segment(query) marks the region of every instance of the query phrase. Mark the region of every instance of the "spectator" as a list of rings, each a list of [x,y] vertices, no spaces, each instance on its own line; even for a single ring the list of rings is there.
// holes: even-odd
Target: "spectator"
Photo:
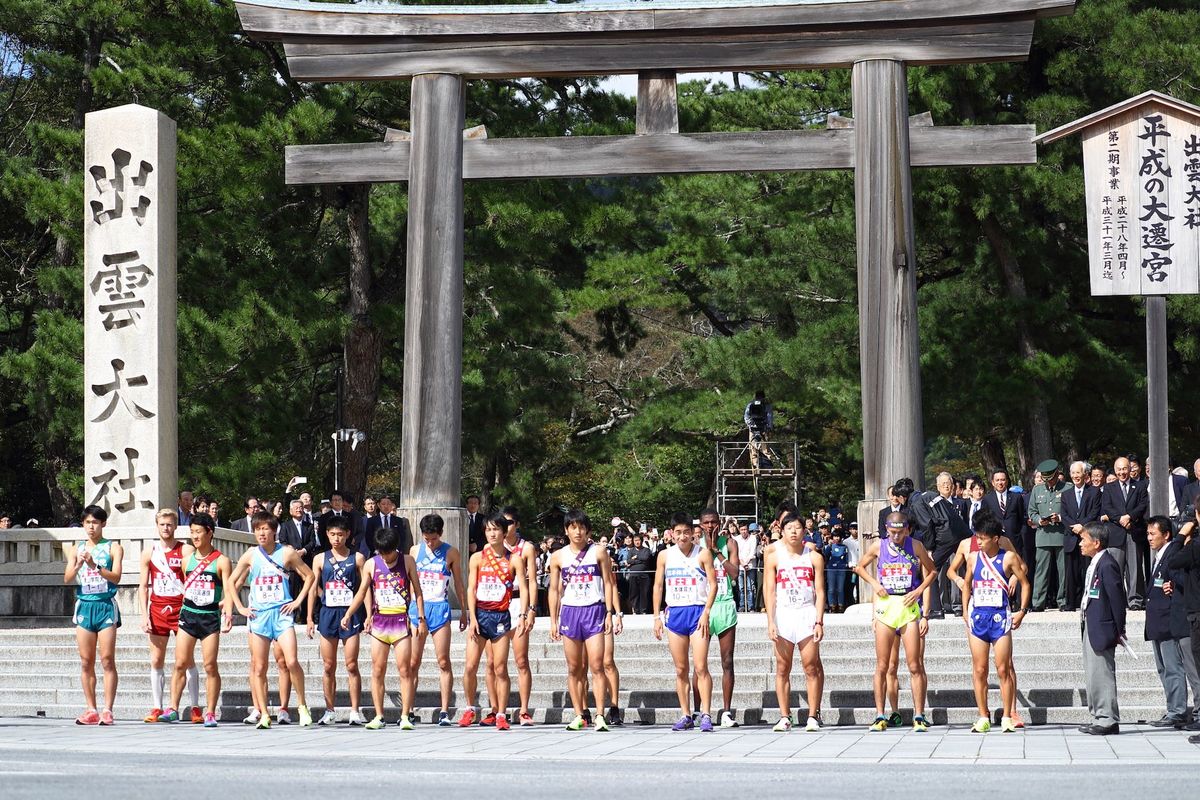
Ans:
[[[470,553],[481,551],[486,542],[484,534],[485,515],[480,510],[481,502],[480,497],[476,495],[470,495],[466,498],[465,505],[468,516],[468,548]]]
[[[1190,646],[1188,622],[1182,592],[1175,593],[1174,573],[1169,566],[1171,556],[1181,548],[1172,538],[1172,522],[1162,515],[1149,518],[1147,525],[1148,542],[1152,552],[1152,564],[1147,587],[1147,599],[1144,637],[1152,645],[1157,671],[1165,694],[1166,712],[1162,718],[1149,724],[1156,727],[1182,728],[1188,721],[1188,685],[1183,650]]]
[[[177,513],[178,519],[178,525],[186,531],[190,523],[193,512],[193,496],[192,492],[186,490],[179,493]]]
[[[276,533],[277,544],[291,546],[308,567],[312,568],[312,562],[319,550],[319,545],[314,526],[304,521],[302,503],[297,499],[290,502],[289,509],[289,518],[281,523]],[[288,572],[288,579],[293,597],[298,597],[304,581],[297,572]],[[296,606],[295,618],[299,622],[307,622],[307,603],[301,603]]]
[[[1036,571],[1032,603],[1034,612],[1039,612],[1056,603],[1060,611],[1067,611],[1066,568],[1064,545],[1064,529],[1062,513],[1062,496],[1063,490],[1058,462],[1052,458],[1038,464],[1037,474],[1043,477],[1042,483],[1035,486],[1029,502],[1028,513],[1029,523],[1036,528]],[[1052,571],[1055,575],[1057,586],[1056,598],[1050,594]]]
[[[212,500],[208,505],[208,514],[213,519],[214,527],[222,527],[219,516],[219,511],[220,507],[218,502],[216,500]]]
[[[1101,519],[1109,525],[1109,547],[1123,551],[1126,588],[1131,610],[1140,610],[1144,608],[1146,574],[1149,566],[1149,547],[1146,541],[1145,517],[1149,502],[1144,488],[1132,479],[1129,460],[1122,457],[1114,462],[1114,482],[1107,486],[1101,497]]]
[[[739,610],[744,611],[756,611],[755,600],[758,582],[757,561],[760,547],[757,534],[759,525],[755,522],[749,524],[743,523],[738,526],[738,533],[733,538],[733,543],[737,546],[739,567],[738,588]]]
[[[1200,664],[1200,534],[1200,508],[1193,512],[1192,518],[1182,526],[1178,535],[1181,540],[1180,548],[1169,556],[1167,566],[1172,572],[1173,594],[1181,591],[1190,632],[1189,639],[1193,663]],[[1186,728],[1192,731],[1200,731],[1200,719],[1194,716],[1192,721]],[[1189,742],[1200,745],[1200,735],[1189,737]]]
[[[12,523],[10,514],[6,512],[0,512],[0,530],[11,529]]]
[[[245,516],[233,522],[231,526],[233,530],[249,533],[253,532],[251,521],[253,515],[259,511],[260,507],[258,499],[252,495],[246,498],[244,505]]]
[[[1064,547],[1066,606],[1068,611],[1078,610],[1083,588],[1083,578],[1086,566],[1079,549],[1079,538],[1086,524],[1100,521],[1100,490],[1086,481],[1086,465],[1080,461],[1071,463],[1069,470],[1072,485],[1065,488],[1061,496],[1062,520],[1064,528]]]
[[[766,441],[773,429],[773,409],[771,404],[766,401],[765,394],[762,390],[757,390],[754,399],[747,406],[744,412],[744,420],[749,432],[749,452],[752,469],[756,471],[761,467],[771,468],[770,449]]]
[[[1115,665],[1115,647],[1125,639],[1126,621],[1126,594],[1120,566],[1109,548],[1108,534],[1111,528],[1095,522],[1085,527],[1081,540],[1082,553],[1091,560],[1085,580],[1085,590],[1082,600],[1083,631],[1082,642],[1086,687],[1092,724],[1081,728],[1081,732],[1096,735],[1119,734],[1119,714]]]
[[[845,596],[849,561],[849,550],[843,542],[845,537],[839,525],[831,531],[831,542],[824,547],[826,583],[829,608],[832,613],[841,613],[845,610],[846,604]]]
[[[378,516],[378,507],[375,498],[371,496],[365,496],[363,504],[364,518],[368,521]]]
[[[1102,490],[1105,487],[1107,472],[1106,468],[1100,465],[1096,465],[1091,467],[1089,474],[1089,478],[1090,484],[1098,490]]]
[[[983,499],[983,505],[1001,524],[1004,534],[1011,542],[1028,565],[1035,564],[1034,537],[1027,524],[1027,505],[1025,496],[1010,487],[1009,476],[1006,470],[998,469],[991,474],[992,491],[987,493]]]
[[[860,538],[859,527],[857,521],[849,523],[849,536],[844,541],[849,551],[848,565],[850,572],[848,577],[847,600],[848,604],[862,601],[858,596],[858,579],[853,569],[861,558],[864,546]]]
[[[629,579],[629,603],[632,614],[651,614],[651,595],[652,581],[656,564],[656,556],[646,544],[644,537],[639,533],[632,536],[632,545],[629,550],[626,561]]]

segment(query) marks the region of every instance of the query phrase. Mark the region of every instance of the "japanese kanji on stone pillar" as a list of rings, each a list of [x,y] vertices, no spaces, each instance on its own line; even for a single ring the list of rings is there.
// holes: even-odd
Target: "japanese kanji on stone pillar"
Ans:
[[[176,273],[176,127],[174,121],[155,110],[134,104],[87,114],[85,123],[84,294],[84,503],[105,507],[114,526],[153,526],[157,507],[175,507],[177,472]]]

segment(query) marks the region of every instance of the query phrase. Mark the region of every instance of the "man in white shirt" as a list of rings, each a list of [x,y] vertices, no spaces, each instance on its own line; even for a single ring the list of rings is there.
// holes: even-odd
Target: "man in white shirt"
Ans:
[[[758,546],[758,526],[757,522],[747,524],[743,522],[739,524],[738,533],[733,539],[736,544],[739,565],[738,588],[739,611],[754,611],[756,589],[758,582],[758,576],[755,568]]]

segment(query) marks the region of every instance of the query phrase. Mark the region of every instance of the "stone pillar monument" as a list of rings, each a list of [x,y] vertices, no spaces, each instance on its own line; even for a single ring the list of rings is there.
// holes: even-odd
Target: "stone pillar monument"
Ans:
[[[153,527],[157,507],[174,507],[177,495],[176,238],[176,127],[174,121],[155,110],[134,104],[87,114],[85,122],[84,295],[84,502],[107,509],[112,527]]]

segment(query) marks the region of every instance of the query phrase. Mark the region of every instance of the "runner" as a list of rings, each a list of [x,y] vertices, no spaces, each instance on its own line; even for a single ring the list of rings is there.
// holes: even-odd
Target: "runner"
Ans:
[[[321,727],[337,723],[336,699],[337,644],[342,643],[343,659],[346,667],[351,709],[346,721],[350,726],[366,724],[359,706],[361,693],[361,676],[359,666],[360,639],[366,615],[362,608],[351,615],[348,627],[341,627],[342,619],[360,588],[364,560],[363,554],[349,550],[350,527],[347,519],[335,517],[327,522],[324,530],[332,549],[315,555],[312,571],[318,578],[315,590],[308,594],[307,635],[311,639],[317,630],[320,635],[319,646],[323,664],[322,686],[326,709],[318,723]],[[320,611],[316,610],[318,594],[321,602]]]
[[[183,547],[183,598],[176,638],[175,665],[171,687],[171,709],[177,709],[188,677],[195,674],[195,644],[200,640],[206,675],[206,710],[202,718],[204,727],[217,727],[217,704],[220,696],[221,680],[218,668],[219,634],[226,634],[232,629],[233,595],[231,588],[232,565],[228,557],[211,547],[216,522],[208,513],[196,512],[191,517],[189,528],[192,544]]]
[[[676,673],[676,690],[682,717],[671,729],[675,731],[689,730],[695,726],[691,713],[688,657],[690,648],[700,703],[700,731],[712,732],[711,707],[712,679],[708,669],[709,629],[710,612],[717,593],[716,578],[711,552],[695,541],[691,517],[681,512],[672,516],[671,523],[675,544],[658,555],[653,595],[654,633],[658,640],[663,639],[664,621],[658,611],[662,606],[665,590],[668,642]]]
[[[722,692],[723,708],[719,716],[719,725],[723,728],[738,727],[731,707],[735,680],[734,663],[737,617],[737,605],[730,576],[738,574],[739,568],[737,547],[730,548],[730,543],[725,536],[717,536],[721,517],[715,509],[708,508],[700,513],[700,527],[705,543],[713,559],[717,586],[717,593],[710,615],[710,635],[718,638],[723,675]],[[696,706],[700,706],[698,688],[693,678],[693,695]]]
[[[411,580],[418,574],[413,557],[399,552],[400,532],[398,528],[379,528],[375,535],[376,555],[363,564],[361,582],[353,601],[342,617],[341,626],[345,631],[350,629],[357,611],[369,603],[373,614],[365,621],[364,630],[372,636],[372,677],[371,690],[376,717],[364,727],[373,731],[385,727],[383,715],[387,666],[393,651],[400,684],[401,712],[398,724],[401,730],[413,730],[414,726],[409,716],[416,690],[415,672],[411,669],[413,632],[426,631],[426,615],[419,580]],[[417,629],[413,629],[409,612],[415,604],[417,611]]]
[[[164,661],[170,633],[178,633],[180,613],[183,601],[183,542],[174,538],[177,527],[177,511],[163,508],[156,513],[155,520],[159,539],[150,548],[143,548],[141,555],[138,594],[139,607],[142,611],[142,630],[148,634],[150,653],[150,680],[153,708],[144,719],[145,723],[176,722],[181,718],[174,704],[168,708],[164,703]],[[187,686],[191,703],[189,718],[195,724],[204,722],[198,699],[198,675],[194,664],[187,674]]]
[[[983,509],[974,516],[975,537],[980,548],[967,556],[967,570],[972,580],[963,583],[962,592],[964,608],[963,617],[966,623],[973,665],[973,684],[980,717],[971,729],[975,733],[986,733],[991,730],[990,712],[988,708],[988,661],[989,649],[993,650],[1003,705],[1001,732],[1015,732],[1016,677],[1012,661],[1012,631],[1019,628],[1029,609],[1032,592],[1024,562],[1015,552],[1001,547],[1003,529],[1001,523],[989,512]],[[1021,587],[1021,608],[1010,616],[1010,580],[1016,578]]]
[[[821,554],[806,547],[804,523],[795,515],[784,518],[781,540],[766,558],[764,566],[764,597],[767,611],[768,636],[775,645],[776,666],[775,685],[780,718],[772,730],[784,733],[792,728],[790,705],[791,680],[790,676],[795,650],[800,651],[807,684],[808,716],[805,731],[819,731],[821,727],[820,711],[823,693],[824,673],[818,646],[824,635],[823,617],[825,608],[824,560]]]
[[[594,726],[597,731],[609,731],[605,701],[608,689],[604,663],[605,635],[622,624],[614,609],[618,604],[611,560],[606,549],[590,542],[591,521],[581,509],[571,509],[564,519],[569,545],[552,554],[550,562],[549,608],[551,621],[550,640],[563,642],[568,674],[568,690],[576,716],[567,726],[567,730],[578,731],[585,727],[584,711],[587,705],[587,673],[590,665],[595,708]]]
[[[525,582],[524,561],[518,554],[510,554],[504,543],[505,535],[512,523],[504,514],[496,513],[488,518],[484,527],[486,545],[482,550],[473,554],[469,561],[467,598],[470,622],[470,633],[466,649],[463,686],[468,704],[457,725],[468,728],[477,718],[477,672],[481,656],[486,651],[488,662],[490,713],[478,723],[505,731],[510,728],[507,712],[510,684],[507,662],[512,629],[511,605],[514,584]],[[523,608],[515,619],[524,619]]]
[[[923,544],[911,538],[908,515],[895,511],[886,518],[887,537],[871,544],[855,569],[861,580],[872,589],[874,596],[874,625],[877,662],[874,679],[874,689],[877,717],[870,727],[873,732],[899,725],[897,676],[899,646],[903,642],[910,678],[914,709],[913,730],[919,732],[928,731],[929,722],[924,715],[927,684],[922,641],[928,631],[928,597],[929,588],[936,575],[936,568]],[[884,714],[885,692],[892,704],[894,724]]]
[[[81,663],[81,683],[86,705],[85,711],[75,722],[81,725],[112,725],[114,705],[118,681],[115,657],[116,632],[120,625],[120,614],[115,598],[122,571],[123,547],[118,543],[105,539],[103,533],[108,514],[102,507],[91,505],[84,509],[81,519],[86,538],[65,548],[64,584],[77,583],[73,622],[76,627],[76,641]],[[105,705],[103,712],[97,712],[95,664],[98,649],[104,676]]]
[[[520,534],[520,523],[517,509],[513,506],[506,506],[501,513],[512,522],[505,536],[505,545],[511,555],[517,555],[521,558],[526,579],[513,587],[513,598],[525,597],[523,617],[512,619],[512,649],[518,673],[518,685],[520,704],[518,719],[521,726],[532,726],[534,722],[529,710],[529,701],[532,689],[532,673],[530,669],[528,656],[530,636],[535,624],[538,595],[536,560],[537,553],[533,544],[523,539]]]
[[[232,579],[232,588],[238,612],[247,618],[251,663],[250,682],[253,705],[258,714],[257,728],[264,729],[270,728],[268,701],[267,664],[272,642],[277,642],[282,649],[286,672],[297,694],[300,727],[309,727],[313,722],[305,699],[303,670],[297,658],[297,645],[293,615],[296,608],[305,601],[315,582],[315,576],[296,551],[288,545],[276,546],[277,520],[270,512],[258,511],[250,519],[258,546],[247,551],[238,561]],[[304,581],[298,597],[292,598],[288,571],[298,572]],[[250,608],[243,607],[239,592],[248,577],[250,584]]]
[[[440,674],[440,708],[437,724],[444,727],[453,725],[449,714],[449,704],[453,686],[453,674],[450,656],[451,632],[451,609],[447,594],[448,585],[453,579],[455,595],[462,606],[458,622],[458,631],[465,631],[468,624],[468,616],[465,603],[466,591],[463,577],[460,551],[442,540],[444,521],[439,514],[429,514],[422,518],[419,525],[423,540],[411,549],[420,581],[428,627],[419,633],[413,647],[411,669],[415,680],[419,678],[419,671],[427,638],[432,637]]]

